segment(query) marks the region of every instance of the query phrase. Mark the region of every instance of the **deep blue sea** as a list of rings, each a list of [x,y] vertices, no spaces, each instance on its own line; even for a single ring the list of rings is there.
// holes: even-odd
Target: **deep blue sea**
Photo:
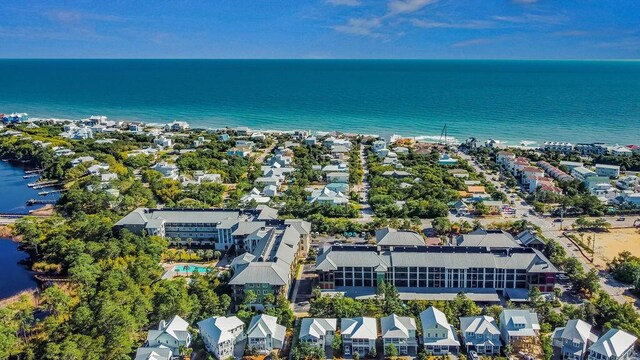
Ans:
[[[176,119],[185,120],[198,127],[248,126],[253,128],[289,130],[294,129],[329,130],[369,133],[396,133],[408,136],[439,136],[444,125],[448,124],[448,134],[460,140],[473,136],[484,139],[494,138],[516,144],[524,140],[541,142],[546,140],[579,142],[604,141],[613,144],[640,143],[640,62],[620,61],[492,61],[402,60],[0,60],[0,112],[27,112],[33,117],[84,118],[94,114],[116,119],[142,120],[148,122],[165,122]]]

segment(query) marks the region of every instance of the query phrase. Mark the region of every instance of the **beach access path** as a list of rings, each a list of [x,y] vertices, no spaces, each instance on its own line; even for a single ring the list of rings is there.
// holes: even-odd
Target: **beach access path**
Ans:
[[[362,169],[363,167],[363,179],[362,183],[357,186],[358,194],[360,201],[360,208],[361,216],[357,221],[364,222],[369,222],[373,221],[373,212],[369,203],[369,194],[370,186],[368,176],[369,178],[369,172],[365,156],[364,148],[360,145],[359,153]]]

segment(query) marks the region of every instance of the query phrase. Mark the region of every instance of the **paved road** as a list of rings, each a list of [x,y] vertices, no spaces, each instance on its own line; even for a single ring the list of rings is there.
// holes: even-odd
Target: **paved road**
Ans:
[[[584,258],[578,249],[574,246],[572,242],[562,235],[562,229],[570,229],[575,219],[565,219],[562,223],[553,221],[556,219],[530,214],[534,207],[525,203],[518,195],[510,199],[515,200],[516,216],[511,216],[511,219],[525,219],[541,228],[543,237],[554,239],[564,247],[568,255],[576,257],[580,262],[586,271],[596,267],[588,260]],[[600,283],[602,290],[611,296],[620,303],[625,303],[629,301],[632,297],[622,295],[631,287],[614,280],[605,270],[599,269],[600,273]],[[465,154],[459,154],[471,164],[478,173],[485,174],[485,178],[499,189],[503,189],[506,185],[499,181],[495,175],[489,175],[485,173],[471,157]],[[623,221],[617,221],[617,217],[605,217],[605,219],[615,227],[632,227],[635,217],[628,217]],[[484,224],[494,222],[498,219],[483,219],[479,221]],[[634,304],[638,310],[638,301],[636,300]]]
[[[368,179],[369,173],[367,164],[365,156],[364,147],[360,146],[360,153],[359,151],[364,174],[363,181],[360,187],[358,192],[360,200],[361,212],[361,217],[356,221],[365,222],[371,222],[373,219],[373,212],[368,202],[370,186]]]

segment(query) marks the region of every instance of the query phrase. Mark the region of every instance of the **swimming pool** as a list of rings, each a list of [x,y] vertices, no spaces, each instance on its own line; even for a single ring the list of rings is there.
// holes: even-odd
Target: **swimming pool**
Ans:
[[[205,266],[191,265],[178,265],[173,268],[173,270],[177,273],[189,273],[189,274],[194,272],[201,273],[205,273],[209,271],[210,270],[209,268]]]

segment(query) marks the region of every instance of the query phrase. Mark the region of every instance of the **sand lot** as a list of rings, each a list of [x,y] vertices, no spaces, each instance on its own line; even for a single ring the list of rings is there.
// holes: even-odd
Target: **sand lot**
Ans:
[[[621,229],[611,229],[610,232],[602,233],[596,233],[595,263],[599,266],[606,266],[606,263],[625,250],[629,251],[634,255],[640,257],[640,229],[628,228],[623,228]],[[592,236],[592,232],[588,234],[585,234],[585,238],[588,236]]]

